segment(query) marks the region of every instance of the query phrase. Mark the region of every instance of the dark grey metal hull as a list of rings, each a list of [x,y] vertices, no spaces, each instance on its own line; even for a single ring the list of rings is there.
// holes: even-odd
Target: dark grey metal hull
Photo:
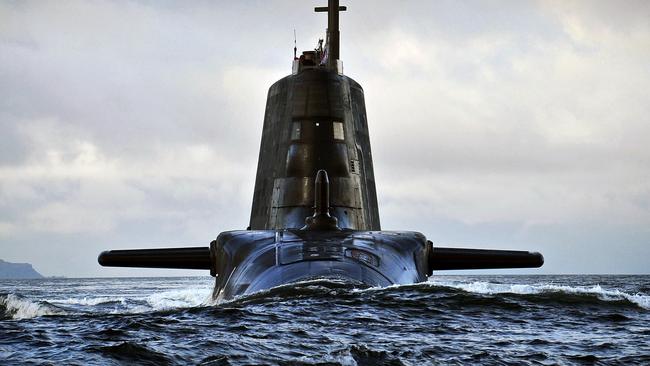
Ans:
[[[367,287],[407,284],[424,281],[427,277],[429,250],[426,239],[422,234],[415,232],[382,232],[346,230],[337,232],[327,231],[271,230],[261,231],[235,231],[223,232],[211,245],[211,252],[215,261],[214,270],[216,281],[213,297],[218,300],[229,299],[235,296],[247,294],[294,282],[315,279],[334,279],[348,281]]]
[[[327,170],[331,184],[331,213],[339,219],[339,227],[358,230],[380,230],[380,225],[374,176],[363,89],[358,83],[346,76],[324,69],[308,69],[297,74],[285,77],[273,84],[268,93],[251,215],[250,228],[254,230],[271,230],[303,227],[305,218],[313,213],[314,177],[319,169]],[[335,126],[338,122],[341,129],[335,135]]]

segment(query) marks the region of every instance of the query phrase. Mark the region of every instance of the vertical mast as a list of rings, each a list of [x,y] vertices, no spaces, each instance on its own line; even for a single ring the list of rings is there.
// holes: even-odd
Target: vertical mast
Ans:
[[[337,62],[340,58],[340,43],[339,20],[339,11],[343,11],[347,10],[346,6],[339,6],[339,0],[328,0],[328,7],[316,7],[315,12],[323,12],[327,11],[328,15],[327,42],[327,65],[329,70],[337,70]]]
[[[340,56],[339,43],[340,36],[339,29],[339,0],[328,0],[328,33],[329,37],[328,52],[328,66],[330,70],[337,70],[337,59],[338,61]]]

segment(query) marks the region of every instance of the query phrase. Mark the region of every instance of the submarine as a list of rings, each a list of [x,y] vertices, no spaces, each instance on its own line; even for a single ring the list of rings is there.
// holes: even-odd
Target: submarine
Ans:
[[[376,188],[363,89],[360,84],[344,74],[340,54],[339,12],[347,9],[336,0],[329,0],[327,6],[316,7],[315,12],[327,12],[328,21],[325,42],[319,40],[317,48],[297,54],[295,45],[291,74],[274,83],[268,91],[250,219],[248,229],[221,232],[208,247],[112,250],[102,252],[97,259],[101,266],[163,268],[207,270],[216,279],[212,299],[225,300],[286,284],[310,280],[341,280],[363,287],[381,287],[426,281],[437,270],[516,268],[534,268],[543,266],[543,256],[538,252],[437,247],[419,231],[381,231]]]

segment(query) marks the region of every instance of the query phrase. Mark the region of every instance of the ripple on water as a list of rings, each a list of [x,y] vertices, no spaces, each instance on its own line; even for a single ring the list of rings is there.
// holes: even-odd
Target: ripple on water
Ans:
[[[0,356],[3,364],[22,364],[31,359],[63,364],[71,360],[86,360],[90,363],[241,365],[245,364],[364,365],[467,364],[637,364],[650,363],[648,344],[650,313],[644,302],[647,298],[628,278],[617,287],[617,277],[606,278],[607,289],[574,277],[561,284],[562,278],[500,277],[495,280],[483,277],[457,280],[443,279],[422,284],[381,288],[361,288],[345,282],[312,281],[284,286],[216,304],[205,298],[207,292],[192,279],[176,280],[176,288],[164,287],[167,280],[146,279],[146,286],[138,291],[139,279],[122,279],[112,291],[110,281],[93,280],[97,288],[105,288],[98,296],[60,292],[56,297],[45,287],[24,297],[16,287],[0,295]]]
[[[116,344],[107,346],[91,347],[87,349],[90,352],[96,352],[113,359],[120,361],[142,365],[165,365],[170,364],[174,361],[165,354],[156,351],[145,346],[129,342],[123,342]]]

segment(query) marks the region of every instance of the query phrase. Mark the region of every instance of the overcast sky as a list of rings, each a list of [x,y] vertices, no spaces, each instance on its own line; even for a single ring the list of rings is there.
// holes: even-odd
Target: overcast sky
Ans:
[[[341,16],[341,54],[346,74],[364,86],[383,229],[422,231],[436,245],[537,250],[545,254],[546,266],[531,273],[650,273],[650,1],[362,1],[354,0]],[[100,268],[95,259],[104,249],[207,245],[221,231],[247,228],[268,86],[291,71],[294,27],[299,51],[313,48],[326,27],[326,16],[311,10],[325,2],[290,1],[184,1],[0,2],[0,259],[31,263],[44,275],[86,276],[183,274],[196,272]]]

